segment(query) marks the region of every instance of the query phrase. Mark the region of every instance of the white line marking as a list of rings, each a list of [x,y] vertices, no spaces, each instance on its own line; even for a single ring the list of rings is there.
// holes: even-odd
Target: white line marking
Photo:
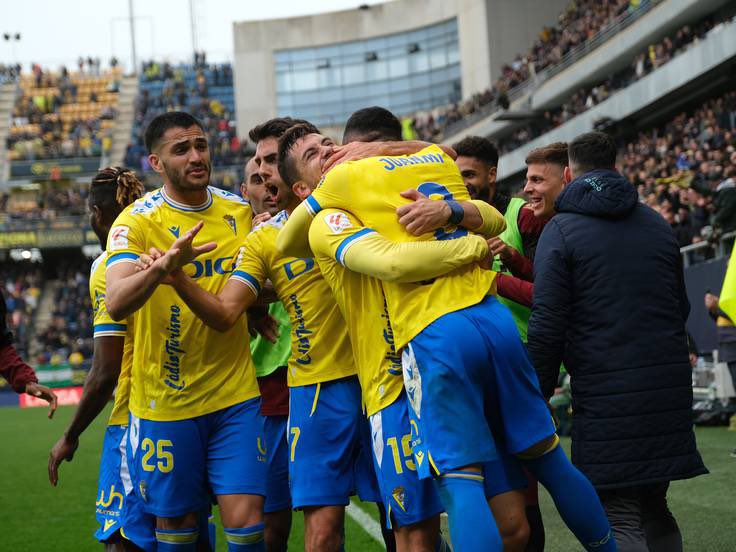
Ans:
[[[377,542],[382,545],[384,544],[380,524],[355,503],[351,502],[346,508],[347,515],[351,518],[370,536]]]

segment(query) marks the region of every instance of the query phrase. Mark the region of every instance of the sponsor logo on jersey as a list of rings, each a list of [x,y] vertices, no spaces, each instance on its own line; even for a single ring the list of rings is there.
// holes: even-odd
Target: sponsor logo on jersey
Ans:
[[[325,216],[325,222],[330,229],[334,234],[339,234],[346,229],[351,227],[352,225],[348,217],[343,213],[330,213]]]
[[[128,235],[129,231],[129,227],[125,226],[114,226],[110,231],[110,249],[114,251],[115,250],[125,249],[129,247]]]
[[[181,375],[181,356],[187,352],[182,349],[181,336],[182,331],[181,316],[181,308],[177,305],[170,305],[170,318],[168,326],[164,329],[169,333],[164,345],[165,357],[163,367],[165,371],[164,384],[175,390],[180,391],[184,388],[186,384]]]

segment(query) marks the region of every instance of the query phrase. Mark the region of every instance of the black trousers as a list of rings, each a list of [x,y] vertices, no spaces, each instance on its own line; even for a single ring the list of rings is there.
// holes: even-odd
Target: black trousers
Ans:
[[[677,522],[667,506],[666,496],[669,482],[650,485],[604,490],[597,490],[607,515],[616,541],[619,552],[682,552],[682,539]]]

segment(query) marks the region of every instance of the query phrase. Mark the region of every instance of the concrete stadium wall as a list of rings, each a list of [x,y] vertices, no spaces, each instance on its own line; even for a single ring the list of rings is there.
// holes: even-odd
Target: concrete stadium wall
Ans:
[[[310,16],[271,20],[239,22],[233,23],[235,95],[238,127],[243,133],[259,122],[276,115],[276,90],[273,52],[277,50],[318,46],[370,38],[412,30],[455,18],[458,22],[459,44],[462,73],[462,95],[467,97],[488,87],[498,75],[503,65],[512,61],[517,54],[526,52],[537,37],[543,26],[553,24],[568,0],[416,0],[397,0],[376,5],[364,10],[356,9]]]

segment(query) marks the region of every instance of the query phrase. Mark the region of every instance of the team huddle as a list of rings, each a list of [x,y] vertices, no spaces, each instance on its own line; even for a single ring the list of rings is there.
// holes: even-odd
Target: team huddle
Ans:
[[[90,185],[90,221],[105,251],[93,264],[90,289],[94,307],[94,363],[74,422],[53,449],[48,471],[55,485],[59,463],[72,457],[80,435],[118,388],[103,447],[97,505],[97,539],[118,550],[214,550],[213,502],[218,505],[229,551],[286,551],[292,510],[304,511],[305,551],[343,551],[345,509],[353,495],[378,505],[387,548],[402,551],[450,550],[440,530],[439,515],[446,511],[454,551],[524,551],[531,535],[525,499],[528,487],[541,483],[551,495],[562,519],[586,550],[616,551],[609,523],[594,487],[562,452],[550,412],[511,311],[497,299],[497,269],[489,242],[505,231],[507,219],[487,202],[471,198],[450,147],[401,140],[401,125],[393,115],[381,108],[365,108],[349,118],[341,147],[305,120],[274,118],[250,130],[257,152],[245,168],[242,197],[210,186],[209,144],[200,122],[184,112],[168,112],[151,121],[145,136],[151,167],[163,177],[164,186],[147,194],[130,170],[115,168],[102,170]]]

